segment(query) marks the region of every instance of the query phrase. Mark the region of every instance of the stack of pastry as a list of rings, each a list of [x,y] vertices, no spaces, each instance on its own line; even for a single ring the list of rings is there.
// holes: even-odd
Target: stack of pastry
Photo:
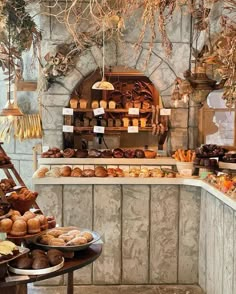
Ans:
[[[25,212],[22,216],[19,211],[13,209],[11,216],[11,217],[0,220],[0,232],[4,232],[10,234],[11,236],[18,237],[24,236],[28,234],[36,234],[48,228],[48,223],[47,219],[44,215],[40,214],[36,214],[30,211]]]
[[[80,230],[76,229],[59,228],[55,228],[55,229],[50,230],[45,234],[41,235],[38,239],[38,242],[44,245],[55,246],[59,247],[62,246],[74,246],[86,244],[92,241],[93,240],[93,236],[91,232],[86,231],[82,232]]]
[[[42,153],[41,156],[43,158],[58,158],[62,157],[62,154],[59,148],[55,147],[54,147],[52,148],[51,148],[47,151]]]

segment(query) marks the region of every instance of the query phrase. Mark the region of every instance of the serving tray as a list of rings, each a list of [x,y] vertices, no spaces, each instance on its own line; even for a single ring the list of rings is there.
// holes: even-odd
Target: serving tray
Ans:
[[[25,275],[40,275],[50,273],[58,270],[64,266],[64,257],[62,261],[59,265],[54,266],[42,269],[35,270],[33,269],[23,269],[15,268],[10,265],[9,266],[9,271],[16,274]]]
[[[86,229],[82,229],[74,227],[72,228],[77,229],[81,231],[82,232],[89,232],[93,235],[93,239],[92,241],[85,244],[73,246],[55,246],[42,244],[38,242],[38,238],[37,238],[32,242],[36,245],[47,250],[52,249],[57,249],[63,251],[79,251],[84,250],[94,243],[98,241],[101,237],[97,232]],[[59,228],[58,228],[56,229],[61,229]],[[71,230],[71,227],[70,228]]]
[[[0,265],[6,263],[7,263],[27,253],[30,251],[28,248],[18,246],[19,252],[19,253],[15,255],[8,259],[1,261],[0,260]]]

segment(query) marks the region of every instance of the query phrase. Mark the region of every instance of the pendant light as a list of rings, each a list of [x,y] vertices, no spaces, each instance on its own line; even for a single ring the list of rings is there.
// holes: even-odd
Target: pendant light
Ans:
[[[114,90],[114,87],[110,82],[106,81],[105,76],[105,34],[104,21],[103,23],[103,48],[102,53],[103,51],[102,68],[102,80],[97,82],[94,85],[93,83],[92,89],[99,90]]]
[[[9,45],[8,52],[8,64],[9,68],[8,73],[8,88],[7,99],[7,103],[4,108],[0,111],[0,116],[6,116],[10,117],[12,116],[16,117],[19,116],[23,116],[23,114],[20,109],[19,109],[15,100],[15,98],[13,102],[11,102],[11,66],[10,62],[11,56],[11,43],[10,24],[10,16],[9,14],[8,29],[8,41]]]

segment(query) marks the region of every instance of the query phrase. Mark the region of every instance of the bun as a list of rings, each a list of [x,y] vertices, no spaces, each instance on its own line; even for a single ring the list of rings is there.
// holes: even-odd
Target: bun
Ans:
[[[38,257],[34,259],[32,264],[32,268],[35,269],[41,269],[49,267],[49,262],[47,258]]]
[[[81,169],[77,167],[78,168],[74,168],[71,173],[71,177],[82,177],[82,170]]]
[[[87,239],[83,237],[77,237],[73,239],[66,244],[68,246],[73,246],[85,244],[87,243]]]
[[[63,239],[55,238],[53,240],[52,238],[49,242],[49,245],[54,246],[65,246],[66,243],[65,242]]]
[[[48,229],[48,223],[47,219],[44,215],[40,214],[35,216],[37,217],[35,218],[39,219],[40,224],[40,228],[41,230],[45,230]]]
[[[85,177],[94,177],[95,175],[95,173],[93,169],[84,169],[82,173],[82,176]]]
[[[68,148],[64,150],[63,153],[63,157],[66,158],[70,158],[74,156],[75,154],[75,150],[70,148]]]
[[[128,150],[125,150],[124,155],[125,158],[134,158],[135,156],[135,151],[130,149],[126,149]]]
[[[70,176],[71,174],[71,167],[67,166],[65,166],[60,169],[61,176],[66,177]]]
[[[26,211],[23,215],[23,216],[26,221],[30,219],[35,217],[36,216],[35,213],[34,213],[30,211]]]
[[[95,170],[95,176],[98,177],[107,177],[108,175],[107,170],[103,167],[96,167]]]
[[[10,233],[12,227],[13,221],[11,219],[7,218],[3,219],[0,221],[0,232]]]
[[[112,151],[110,150],[104,150],[103,152],[102,150],[101,157],[104,158],[112,158]]]
[[[21,269],[29,269],[31,268],[33,263],[33,259],[27,256],[23,256],[17,259],[16,260],[14,263],[14,267]]]
[[[35,217],[36,218],[32,218],[27,221],[27,226],[29,235],[30,234],[35,234],[40,232],[41,231],[40,227],[40,223],[39,219]]]
[[[35,178],[41,178],[46,176],[46,174],[49,170],[49,169],[45,167],[42,167],[37,170],[35,172],[32,177]]]
[[[87,242],[91,242],[93,239],[93,235],[89,232],[85,232],[81,233],[81,236],[85,238],[86,238]]]
[[[146,158],[155,158],[157,154],[155,151],[151,150],[145,150],[144,153]]]
[[[91,158],[97,158],[101,156],[101,152],[99,150],[95,149],[90,149],[88,152],[88,156]]]
[[[141,149],[136,149],[135,152],[135,156],[138,158],[144,158],[145,156],[145,154],[143,150]]]
[[[84,149],[78,149],[75,153],[75,157],[80,158],[86,158],[88,155],[88,150]]]
[[[117,148],[113,150],[113,157],[118,158],[123,158],[124,157],[124,153],[122,149],[118,148]]]
[[[22,236],[26,235],[27,231],[27,225],[25,221],[21,219],[16,220],[13,224],[12,227],[10,234],[14,236]]]

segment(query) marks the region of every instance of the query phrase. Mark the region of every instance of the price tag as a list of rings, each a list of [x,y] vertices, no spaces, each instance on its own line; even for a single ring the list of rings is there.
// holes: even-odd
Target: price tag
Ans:
[[[100,133],[104,134],[105,132],[105,127],[101,126],[94,126],[93,131],[95,133]]]
[[[42,145],[42,152],[47,152],[49,150],[49,146],[44,145],[43,147]]]
[[[73,115],[73,109],[71,108],[63,108],[62,114],[65,115]]]
[[[139,108],[129,108],[128,110],[128,114],[133,115],[139,115]]]
[[[67,125],[63,125],[63,132],[73,133],[74,131],[74,126]]]
[[[139,131],[139,127],[137,126],[128,126],[128,133],[138,133]]]
[[[97,108],[93,110],[94,116],[103,115],[105,112],[103,107],[99,108]]]
[[[166,109],[162,108],[161,110],[160,108],[160,115],[167,115],[167,116],[171,115],[171,109]]]

